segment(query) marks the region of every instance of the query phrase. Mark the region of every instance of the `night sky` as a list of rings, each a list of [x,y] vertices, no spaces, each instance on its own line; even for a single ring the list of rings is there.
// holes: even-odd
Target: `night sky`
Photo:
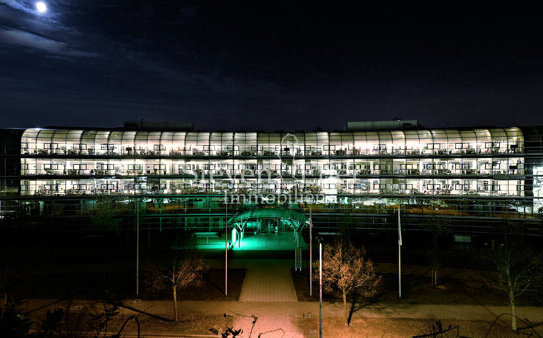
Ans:
[[[41,15],[36,9],[35,1],[17,0],[0,0],[0,127],[28,127],[52,125],[114,127],[126,120],[192,122],[198,129],[241,130],[284,130],[341,129],[349,121],[404,119],[417,119],[426,127],[497,125],[543,125],[543,11],[541,1],[527,2],[522,1],[494,2],[476,8],[474,1],[393,2],[389,1],[275,1],[71,0],[44,0],[49,10]]]

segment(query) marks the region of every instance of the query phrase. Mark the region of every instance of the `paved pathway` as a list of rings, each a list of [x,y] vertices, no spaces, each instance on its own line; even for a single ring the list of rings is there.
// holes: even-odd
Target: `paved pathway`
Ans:
[[[283,260],[259,260],[247,264],[246,268],[246,272],[239,300],[241,302],[297,302],[296,293],[293,282],[291,272],[291,262]]]

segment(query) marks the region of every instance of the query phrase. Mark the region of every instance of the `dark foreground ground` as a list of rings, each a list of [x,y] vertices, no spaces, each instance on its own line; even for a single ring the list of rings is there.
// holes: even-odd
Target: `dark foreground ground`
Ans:
[[[135,298],[135,249],[133,233],[103,235],[89,234],[36,234],[29,236],[13,236],[1,238],[0,255],[3,285],[8,285],[11,293],[28,305],[27,300],[37,299],[66,300],[54,306],[66,309],[66,302],[82,300],[94,300],[98,305],[105,299],[111,302]],[[505,297],[484,287],[473,288],[461,271],[475,267],[468,252],[464,251],[446,259],[455,263],[440,269],[440,282],[438,287],[431,287],[428,267],[424,253],[416,248],[406,248],[404,254],[404,273],[402,277],[403,297],[399,299],[394,249],[383,251],[368,245],[368,255],[377,263],[376,268],[383,276],[383,285],[378,295],[370,302],[349,298],[349,307],[354,310],[377,304],[392,308],[396,306],[414,306],[418,308],[433,304],[483,306],[508,304]],[[252,312],[251,306],[242,314],[224,314],[213,312],[181,312],[180,321],[176,323],[171,322],[171,294],[167,291],[158,292],[150,288],[149,271],[157,267],[166,265],[176,254],[171,248],[187,241],[186,237],[175,238],[153,234],[148,237],[143,236],[140,251],[140,299],[167,302],[159,313],[137,313],[144,332],[162,332],[170,334],[207,334],[246,324],[239,321]],[[345,325],[340,311],[330,311],[324,320],[325,336],[333,337],[384,336],[410,336],[428,334],[434,327],[451,328],[444,337],[468,336],[475,337],[505,337],[531,334],[527,328],[513,334],[508,328],[508,320],[500,321],[491,328],[491,320],[496,313],[489,315],[490,320],[463,318],[459,319],[438,319],[430,312],[416,318],[353,315],[349,328]],[[179,291],[180,308],[184,301],[236,302],[239,298],[245,274],[242,268],[229,269],[228,296],[224,296],[224,251],[202,252],[204,260],[209,266],[202,286]],[[300,336],[317,336],[318,312],[312,310],[287,316],[288,326],[295,328]],[[307,260],[302,272],[292,272],[298,302],[312,302],[317,305],[318,285],[313,284],[314,296],[309,296],[309,280]],[[229,259],[234,263],[236,259],[245,260],[276,259],[293,260],[293,252],[246,251],[229,253]],[[96,309],[79,308],[68,312],[81,319],[75,330],[93,332],[96,328]],[[125,311],[115,315],[108,324],[109,332],[115,332],[129,316]],[[520,306],[541,306],[541,298],[532,294],[517,301]],[[337,294],[324,292],[324,300],[331,306],[340,306],[340,299]],[[30,317],[38,322],[43,319],[48,307],[29,313]],[[274,321],[272,312],[263,314],[260,320]],[[135,333],[136,326],[131,321],[126,329]],[[276,337],[271,331],[262,336]]]

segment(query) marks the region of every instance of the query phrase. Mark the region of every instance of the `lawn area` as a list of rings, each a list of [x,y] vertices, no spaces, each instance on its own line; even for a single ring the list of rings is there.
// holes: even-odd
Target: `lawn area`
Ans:
[[[49,269],[42,269],[28,270],[24,273],[19,274],[16,289],[17,295],[24,298],[52,298],[85,299],[94,300],[103,298],[107,294],[108,298],[118,299],[135,298],[135,274],[132,267],[119,264],[114,266],[90,265],[72,266],[68,265]],[[209,269],[204,276],[203,286],[178,291],[178,300],[238,300],[245,273],[245,269],[229,269],[229,288],[228,296],[224,296],[224,269]],[[169,299],[172,295],[168,292],[156,292],[150,289],[145,267],[143,267],[140,278],[140,296],[144,299]]]
[[[383,275],[383,283],[379,293],[372,301],[387,304],[395,304],[399,303],[408,304],[438,304],[497,305],[508,306],[508,298],[501,294],[483,287],[479,288],[474,288],[467,285],[464,281],[449,277],[441,279],[438,287],[431,287],[430,282],[430,278],[426,276],[402,275],[402,300],[398,299],[398,275],[385,273]],[[300,272],[293,271],[292,275],[297,295],[298,301],[318,301],[319,289],[318,280],[313,282],[313,297],[309,297],[309,283],[308,270]],[[541,306],[540,299],[528,296],[517,299],[517,305],[528,305]],[[329,293],[323,290],[323,298],[327,301],[342,301],[339,294]]]

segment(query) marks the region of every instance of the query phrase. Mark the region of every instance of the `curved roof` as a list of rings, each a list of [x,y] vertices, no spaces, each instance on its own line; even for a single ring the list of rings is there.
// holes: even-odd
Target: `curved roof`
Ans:
[[[134,150],[138,149],[150,151],[156,150],[187,151],[194,149],[209,151],[210,147],[230,147],[254,145],[276,145],[288,143],[300,147],[328,147],[335,150],[356,148],[363,149],[393,147],[398,148],[420,147],[417,145],[437,143],[451,146],[463,142],[473,143],[477,147],[482,147],[487,142],[515,143],[524,141],[523,132],[515,126],[510,128],[472,129],[445,129],[374,131],[334,132],[279,133],[255,132],[194,132],[172,131],[138,131],[63,129],[28,129],[24,131],[21,142],[28,144],[29,148],[42,149],[48,145],[55,144],[54,148],[76,149],[82,145],[87,149],[95,149],[97,154],[104,152],[124,152],[128,149]]]

